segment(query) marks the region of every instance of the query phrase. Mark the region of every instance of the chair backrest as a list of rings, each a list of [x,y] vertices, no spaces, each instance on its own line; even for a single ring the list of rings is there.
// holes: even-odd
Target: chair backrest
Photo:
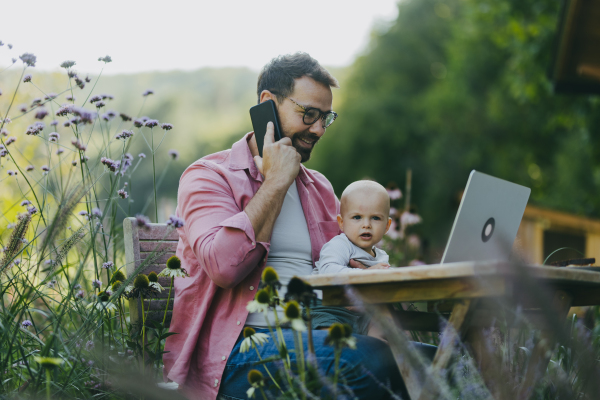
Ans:
[[[135,218],[125,218],[123,222],[126,263],[126,277],[133,275],[144,260],[154,252],[155,254],[166,249],[164,254],[157,258],[150,264],[146,265],[139,273],[148,274],[153,271],[159,274],[166,266],[166,261],[175,254],[179,238],[178,231],[164,224],[149,224],[149,229],[140,229],[137,225]],[[170,278],[159,278],[159,282],[165,289],[156,298],[144,299],[144,305],[143,309],[146,314],[146,321],[153,320],[162,322],[169,292]],[[142,309],[140,299],[129,300],[130,312],[130,323],[135,324],[141,324],[142,318]],[[174,302],[173,296],[169,303],[169,310],[166,317],[165,324],[169,327]],[[173,290],[171,296],[175,295]]]

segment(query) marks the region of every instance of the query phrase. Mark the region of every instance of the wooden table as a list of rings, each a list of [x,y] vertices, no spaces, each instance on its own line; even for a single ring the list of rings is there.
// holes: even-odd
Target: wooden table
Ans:
[[[486,366],[482,356],[482,328],[488,327],[498,318],[499,304],[505,309],[513,310],[507,324],[512,327],[524,320],[541,330],[544,337],[533,349],[524,380],[519,391],[518,399],[527,399],[530,395],[536,375],[545,371],[549,361],[548,352],[565,332],[564,325],[570,306],[600,305],[600,272],[568,268],[491,262],[480,263],[466,262],[448,264],[398,268],[386,270],[358,270],[343,274],[326,274],[303,277],[306,282],[323,291],[323,305],[341,306],[362,303],[369,312],[376,312],[378,305],[389,303],[426,301],[430,302],[445,301],[436,312],[401,312],[393,323],[380,320],[384,329],[435,331],[439,329],[440,316],[449,317],[432,364],[424,371],[423,366],[407,355],[404,335],[391,335],[390,344],[412,400],[434,399],[438,390],[434,376],[447,366],[452,354],[454,339],[461,338],[468,342],[492,395],[494,390],[489,383],[493,381],[490,366]],[[524,318],[513,318],[523,314]]]

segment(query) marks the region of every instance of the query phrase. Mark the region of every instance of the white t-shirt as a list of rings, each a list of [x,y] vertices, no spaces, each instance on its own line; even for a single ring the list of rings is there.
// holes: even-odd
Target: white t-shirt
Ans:
[[[310,275],[313,269],[310,237],[306,220],[299,197],[296,181],[294,181],[287,192],[279,215],[275,222],[271,238],[270,249],[266,265],[274,268],[278,273],[282,287],[279,292],[282,301],[287,291],[287,284],[293,276]],[[268,327],[262,313],[250,313],[246,321],[245,325],[257,327]],[[275,324],[273,312],[269,311],[268,315],[271,326]],[[283,318],[283,311],[282,307],[277,307],[278,318]]]

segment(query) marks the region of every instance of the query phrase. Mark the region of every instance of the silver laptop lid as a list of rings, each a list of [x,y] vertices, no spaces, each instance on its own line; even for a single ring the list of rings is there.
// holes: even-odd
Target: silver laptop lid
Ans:
[[[519,185],[473,170],[470,175],[463,195],[460,204],[441,263],[468,261],[501,260],[506,262],[509,258],[512,248],[531,190],[526,187]]]

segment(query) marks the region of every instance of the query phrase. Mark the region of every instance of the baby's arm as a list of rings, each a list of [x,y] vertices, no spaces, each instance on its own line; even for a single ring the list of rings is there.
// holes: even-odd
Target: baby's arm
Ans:
[[[314,264],[320,274],[354,271],[356,269],[347,266],[350,260],[351,250],[352,252],[350,245],[340,236],[336,236],[323,246],[320,253],[320,259]]]

